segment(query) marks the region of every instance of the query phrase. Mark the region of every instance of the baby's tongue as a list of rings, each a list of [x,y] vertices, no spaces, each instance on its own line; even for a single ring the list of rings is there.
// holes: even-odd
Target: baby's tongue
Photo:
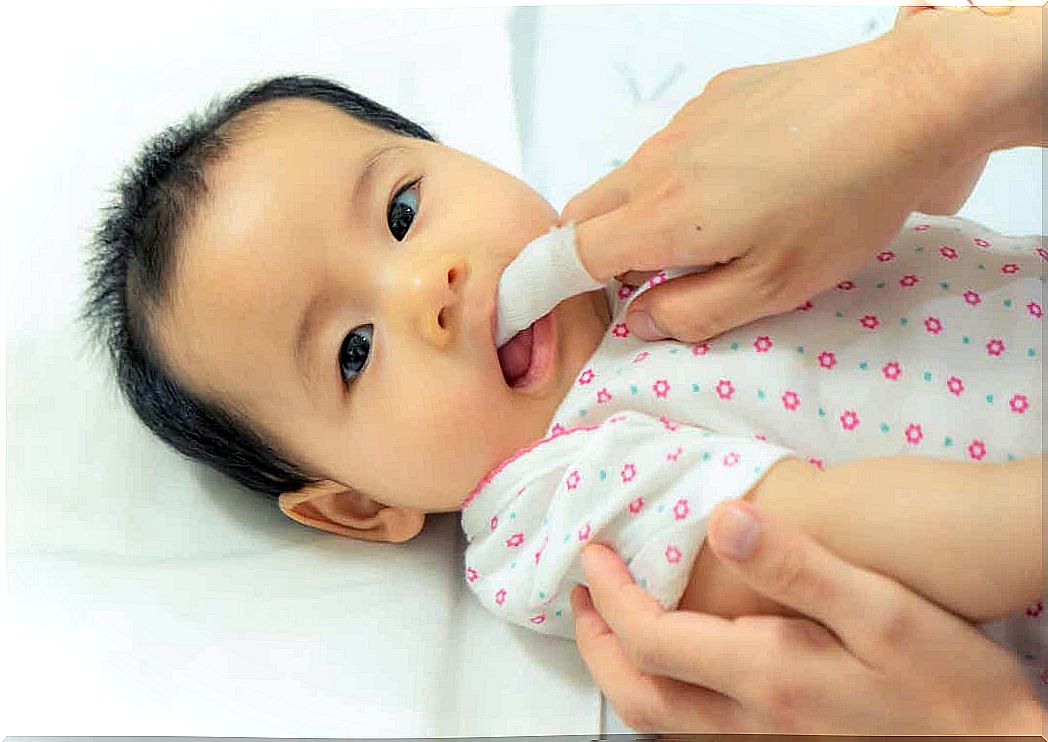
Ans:
[[[533,329],[529,327],[516,335],[498,350],[498,356],[506,382],[511,385],[526,374],[531,362],[533,337]]]

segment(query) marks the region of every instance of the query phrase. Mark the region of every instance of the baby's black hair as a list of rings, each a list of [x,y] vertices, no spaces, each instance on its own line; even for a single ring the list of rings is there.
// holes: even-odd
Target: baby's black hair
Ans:
[[[153,315],[169,293],[177,260],[176,246],[207,191],[206,170],[228,154],[250,117],[243,114],[262,104],[281,99],[306,99],[324,102],[363,122],[402,136],[435,141],[425,129],[379,104],[332,81],[315,77],[283,76],[253,84],[225,98],[213,101],[202,115],[193,114],[151,139],[120,180],[89,248],[87,296],[78,320],[88,323],[92,341],[111,358],[119,388],[135,412],[150,430],[184,455],[215,468],[250,489],[274,496],[320,482],[320,478],[294,463],[249,426],[247,416],[234,405],[203,399],[179,383],[159,354],[151,332]]]

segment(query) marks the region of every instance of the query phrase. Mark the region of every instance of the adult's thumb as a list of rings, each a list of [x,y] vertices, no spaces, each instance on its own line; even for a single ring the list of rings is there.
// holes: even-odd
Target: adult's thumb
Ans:
[[[672,338],[685,342],[698,343],[765,316],[776,313],[777,309],[771,302],[756,301],[754,288],[749,284],[750,274],[739,259],[726,264],[716,266],[702,273],[695,273],[673,278],[648,290],[631,304],[627,314],[627,324],[631,332],[642,339],[651,341]]]

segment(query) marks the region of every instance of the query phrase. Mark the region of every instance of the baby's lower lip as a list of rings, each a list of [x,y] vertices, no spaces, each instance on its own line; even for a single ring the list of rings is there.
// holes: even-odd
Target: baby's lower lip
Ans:
[[[556,347],[556,327],[552,312],[537,320],[532,326],[533,339],[530,364],[525,374],[514,382],[511,388],[516,389],[527,389],[540,385],[549,378],[555,363]]]

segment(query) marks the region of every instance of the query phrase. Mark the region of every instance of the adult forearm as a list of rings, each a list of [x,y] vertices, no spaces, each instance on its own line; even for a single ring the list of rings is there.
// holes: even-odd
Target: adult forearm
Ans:
[[[1042,54],[1043,7],[1021,7],[1000,15],[989,15],[974,10],[962,13],[940,12],[922,13],[875,42],[890,47],[890,55],[913,73],[914,122],[925,129],[927,146],[938,151],[941,157],[963,162],[992,151],[1018,146],[1045,146],[1048,142],[1045,129],[1045,73]]]

